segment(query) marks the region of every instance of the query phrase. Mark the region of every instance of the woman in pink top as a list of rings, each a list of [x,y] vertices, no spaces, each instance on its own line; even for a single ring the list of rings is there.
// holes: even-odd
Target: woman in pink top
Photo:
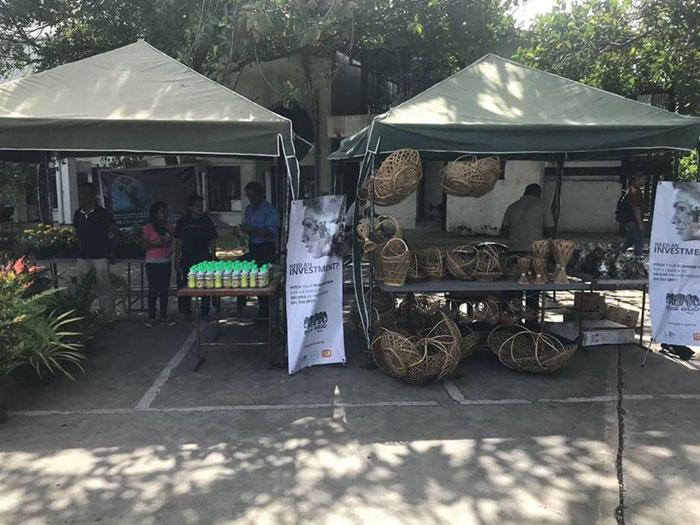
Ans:
[[[167,203],[159,201],[152,204],[149,214],[149,222],[143,227],[142,240],[142,246],[146,253],[146,270],[148,281],[148,312],[149,318],[145,325],[152,328],[156,321],[156,301],[160,301],[160,323],[169,326],[175,325],[175,321],[168,321],[167,314],[168,293],[171,277],[171,261],[173,234],[173,228],[167,223],[168,215]]]

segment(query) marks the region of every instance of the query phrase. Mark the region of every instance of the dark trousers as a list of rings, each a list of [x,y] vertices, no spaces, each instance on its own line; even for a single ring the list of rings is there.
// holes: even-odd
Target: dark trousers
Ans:
[[[644,243],[644,235],[637,222],[638,221],[632,221],[625,224],[626,237],[623,243],[618,246],[614,253],[614,257],[618,257],[622,252],[626,251],[629,247],[634,246],[634,253],[636,257],[641,257],[643,253]]]
[[[249,244],[249,251],[241,260],[246,261],[254,260],[260,265],[274,263],[276,259],[276,246],[274,242],[269,243],[253,244]],[[265,296],[258,296],[259,310],[258,317],[269,317],[269,297]],[[245,306],[248,298],[240,295],[237,299],[238,311],[242,310]]]
[[[209,256],[205,256],[200,259],[193,261],[183,259],[180,266],[177,277],[177,284],[178,288],[182,287],[187,285],[187,275],[191,266],[205,260],[209,260]],[[178,297],[178,312],[191,315],[192,311],[191,305],[192,301],[192,297]],[[210,297],[201,297],[201,314],[205,316],[209,314],[210,308]]]
[[[151,319],[155,319],[156,315],[156,303],[160,301],[160,317],[164,319],[167,317],[167,312],[168,294],[171,275],[171,263],[152,263],[148,262],[145,264],[148,283],[148,314]]]

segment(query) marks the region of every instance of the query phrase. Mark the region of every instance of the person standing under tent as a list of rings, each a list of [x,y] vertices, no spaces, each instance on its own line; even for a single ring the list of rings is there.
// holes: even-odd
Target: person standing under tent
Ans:
[[[156,304],[159,300],[160,312],[159,323],[172,327],[176,323],[167,319],[167,311],[168,295],[172,271],[172,263],[171,259],[173,236],[173,228],[167,223],[168,217],[168,209],[166,203],[159,201],[152,204],[149,214],[149,222],[143,227],[142,238],[142,247],[146,251],[145,260],[146,271],[148,282],[148,312],[149,318],[145,323],[147,327],[153,327],[156,321]]]
[[[507,208],[502,223],[501,234],[508,239],[508,253],[532,253],[532,241],[538,240],[548,237],[554,237],[554,222],[551,210],[541,199],[542,189],[540,185],[534,183],[527,186],[522,197]]]
[[[175,243],[175,264],[178,275],[177,287],[182,287],[186,282],[188,272],[190,267],[202,261],[216,259],[216,240],[218,236],[214,223],[208,215],[203,212],[203,200],[201,196],[193,195],[187,200],[187,213],[178,220],[174,231]],[[187,318],[191,318],[191,297],[178,297],[178,308]],[[201,297],[201,315],[206,321],[210,310],[210,297]]]
[[[643,253],[644,243],[644,223],[643,219],[645,212],[645,205],[642,191],[647,177],[642,172],[637,172],[632,175],[629,187],[618,203],[616,214],[618,221],[624,226],[625,232],[625,239],[614,252],[613,257],[616,258],[630,247],[634,245],[634,256],[641,257]]]
[[[541,198],[542,190],[541,185],[533,183],[527,186],[522,197],[507,208],[503,219],[501,231],[502,235],[508,239],[508,253],[512,255],[522,254],[527,255],[532,253],[532,242],[554,236],[554,222],[551,210]],[[539,309],[538,293],[526,293],[526,305],[533,309]],[[521,292],[514,292],[511,298],[517,301],[522,299]],[[528,321],[525,325],[532,329],[536,329],[537,321]]]
[[[265,200],[263,187],[257,182],[253,181],[246,185],[245,189],[246,195],[250,203],[246,208],[244,216],[244,222],[239,228],[249,236],[249,251],[243,260],[255,260],[259,265],[274,263],[276,259],[276,240],[279,230],[279,220],[278,213],[272,205]],[[269,317],[269,298],[261,296],[257,298],[259,303],[258,317]],[[247,298],[240,295],[237,299],[239,312],[245,307]]]
[[[115,311],[115,292],[110,280],[109,264],[114,258],[113,254],[117,228],[111,213],[97,203],[97,187],[91,183],[82,183],[79,188],[79,202],[81,207],[75,211],[73,219],[79,245],[77,264],[78,274],[83,277],[94,268],[97,283],[100,312],[108,318],[114,317]]]

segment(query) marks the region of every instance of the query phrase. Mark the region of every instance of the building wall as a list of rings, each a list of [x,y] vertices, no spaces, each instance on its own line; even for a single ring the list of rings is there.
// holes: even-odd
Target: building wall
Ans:
[[[539,161],[508,161],[505,166],[504,179],[497,181],[494,190],[480,198],[447,196],[447,209],[446,228],[448,232],[467,234],[476,234],[499,235],[503,216],[508,206],[521,197],[527,185],[533,183],[542,183],[544,163]]]
[[[297,57],[292,57],[247,66],[238,79],[238,73],[233,74],[225,83],[240,94],[267,108],[273,108],[282,104],[286,83],[291,83],[300,93],[300,105],[309,115],[313,121],[316,134],[314,148],[300,161],[301,166],[317,166],[317,193],[321,195],[331,193],[331,166],[327,158],[331,152],[331,141],[328,137],[328,119],[331,107],[332,62],[328,59],[312,59],[310,69],[313,80],[313,90],[307,90],[307,80],[301,60]]]
[[[560,231],[567,232],[616,233],[619,227],[615,219],[615,209],[622,190],[622,185],[618,180],[566,177],[563,183],[562,188],[560,223]],[[555,192],[556,179],[548,177],[545,183],[545,196],[551,200]]]

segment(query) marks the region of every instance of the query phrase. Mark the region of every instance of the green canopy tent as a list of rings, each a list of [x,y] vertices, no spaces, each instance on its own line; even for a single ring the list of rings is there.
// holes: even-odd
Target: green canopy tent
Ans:
[[[556,158],[560,167],[553,207],[557,220],[564,159],[618,157],[657,151],[691,151],[697,148],[700,135],[700,118],[679,115],[558,76],[521,65],[489,53],[466,68],[407,101],[374,118],[370,126],[341,142],[340,148],[329,156],[329,160],[362,160],[358,186],[368,178],[375,159],[401,148],[418,149],[424,159],[449,159],[465,154],[498,155],[505,158]],[[355,290],[363,324],[367,328],[367,312],[362,291],[362,272],[356,269]],[[359,247],[356,242],[355,261],[360,259]]]
[[[692,150],[697,147],[700,134],[700,118],[679,115],[555,75],[527,67],[494,55],[489,54],[452,76],[374,119],[370,126],[341,142],[340,148],[330,156],[331,160],[361,159],[367,153],[386,154],[403,147],[413,148],[428,156],[440,157],[444,154],[493,154],[531,158],[535,155],[566,154],[568,158],[578,157],[627,155],[655,150]]]
[[[143,41],[139,42],[0,85],[0,154],[6,158],[36,158],[51,152],[60,155],[131,154],[169,154],[282,159],[286,165],[292,197],[297,194],[299,169],[295,151],[295,139],[291,121],[261,106],[196,72]]]

